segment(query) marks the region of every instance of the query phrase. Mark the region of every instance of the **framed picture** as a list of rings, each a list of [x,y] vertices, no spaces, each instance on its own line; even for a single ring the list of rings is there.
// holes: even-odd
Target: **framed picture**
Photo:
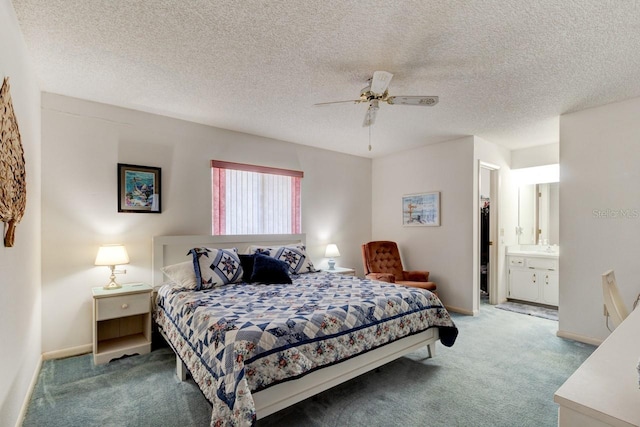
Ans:
[[[151,167],[118,163],[118,212],[139,213],[161,213],[161,169],[156,167]]]
[[[440,192],[423,193],[406,195],[402,196],[402,222],[403,226],[440,226]]]

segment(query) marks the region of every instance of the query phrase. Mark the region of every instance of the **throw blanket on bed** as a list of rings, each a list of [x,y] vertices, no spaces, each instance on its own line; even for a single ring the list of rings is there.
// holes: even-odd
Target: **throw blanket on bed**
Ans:
[[[275,285],[238,283],[202,291],[183,291],[164,285],[158,293],[157,322],[213,407],[211,425],[252,425],[255,421],[255,409],[250,391],[258,391],[288,379],[295,378],[316,369],[376,348],[395,340],[434,327],[439,327],[440,341],[449,347],[455,342],[457,330],[445,308],[435,295],[427,291],[359,278],[323,273],[309,273],[293,277],[293,284]]]

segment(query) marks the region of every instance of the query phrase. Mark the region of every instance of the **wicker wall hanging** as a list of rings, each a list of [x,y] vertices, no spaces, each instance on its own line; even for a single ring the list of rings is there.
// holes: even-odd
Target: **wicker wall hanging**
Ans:
[[[14,244],[15,228],[23,216],[26,203],[26,191],[24,154],[17,122],[13,108],[10,91],[8,78],[5,78],[0,91],[0,220],[8,224],[4,238],[4,245],[11,248]]]

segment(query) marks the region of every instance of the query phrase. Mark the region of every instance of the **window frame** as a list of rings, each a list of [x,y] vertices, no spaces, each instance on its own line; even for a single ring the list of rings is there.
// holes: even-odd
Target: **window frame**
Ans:
[[[226,235],[225,224],[226,226],[226,193],[227,187],[224,181],[223,175],[225,170],[232,170],[265,174],[285,176],[292,178],[291,223],[291,229],[289,233],[277,233],[280,234],[301,234],[301,179],[305,176],[302,171],[249,164],[240,163],[216,160],[211,160],[212,188],[212,235]]]

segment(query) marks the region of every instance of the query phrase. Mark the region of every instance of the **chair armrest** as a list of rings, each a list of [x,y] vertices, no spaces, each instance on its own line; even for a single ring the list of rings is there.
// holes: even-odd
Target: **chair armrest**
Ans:
[[[428,280],[429,275],[429,271],[403,271],[403,279],[407,281],[412,281],[427,282]]]
[[[370,273],[366,275],[366,278],[373,280],[377,280],[379,281],[391,283],[395,283],[395,277],[393,274],[389,273]]]

